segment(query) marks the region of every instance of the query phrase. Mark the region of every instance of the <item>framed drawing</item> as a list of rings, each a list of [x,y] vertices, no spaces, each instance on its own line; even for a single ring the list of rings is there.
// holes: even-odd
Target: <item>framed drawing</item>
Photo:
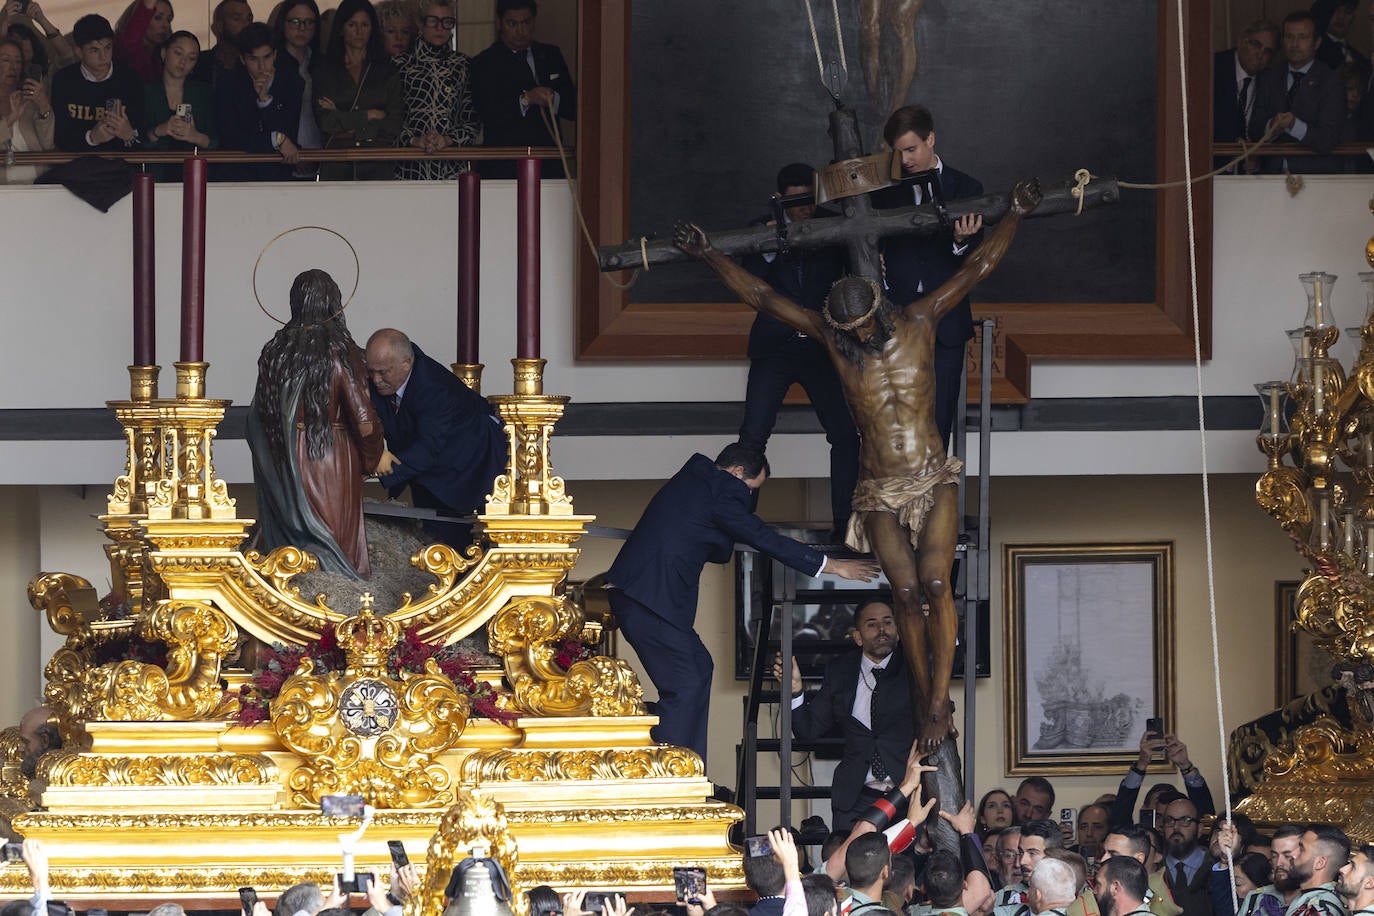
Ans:
[[[1275,582],[1276,652],[1276,705],[1283,706],[1295,698],[1312,694],[1332,683],[1331,671],[1338,661],[1329,653],[1318,647],[1309,632],[1295,625],[1295,601],[1300,582],[1280,580]]]
[[[1174,720],[1173,669],[1173,593],[1172,542],[1114,544],[1006,545],[1003,564],[1006,647],[1007,771],[1011,774],[1070,774],[1119,773],[1135,760],[1146,718],[1159,715],[1170,729]]]

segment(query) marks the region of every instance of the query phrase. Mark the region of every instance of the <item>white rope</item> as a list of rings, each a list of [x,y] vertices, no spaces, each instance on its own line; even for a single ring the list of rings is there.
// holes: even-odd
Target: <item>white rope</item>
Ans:
[[[832,8],[835,26],[836,36],[836,40],[838,47],[841,68],[847,78],[848,73],[846,55],[844,45],[843,34],[838,6],[838,0],[832,0]],[[809,9],[809,0],[807,0],[808,4]]]
[[[1183,129],[1183,148],[1188,238],[1190,290],[1191,297],[1201,464],[1202,492],[1209,615],[1220,756],[1223,780],[1222,793],[1226,819],[1229,824],[1232,814],[1229,792],[1230,780],[1225,733],[1216,602],[1211,508],[1204,408],[1199,302],[1196,265],[1197,247],[1195,228],[1188,103],[1183,0],[1176,0],[1179,80]],[[1232,848],[1228,845],[1225,852],[1234,910],[1239,908],[1238,894],[1235,883]]]
[[[803,0],[807,16],[813,48],[815,52],[818,68],[818,74],[823,84],[825,80],[824,66],[822,55],[810,0]]]

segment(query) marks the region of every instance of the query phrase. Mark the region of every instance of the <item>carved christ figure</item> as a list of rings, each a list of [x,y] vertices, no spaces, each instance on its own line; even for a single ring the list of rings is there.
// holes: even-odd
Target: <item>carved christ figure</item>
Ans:
[[[861,45],[866,85],[873,103],[886,115],[906,104],[906,97],[914,78],[918,58],[915,25],[924,0],[860,0]],[[890,95],[886,100],[880,98],[881,71],[893,69],[883,63],[883,40],[885,32],[899,44],[900,58]],[[884,23],[890,28],[883,30]]]
[[[695,225],[679,225],[674,240],[681,250],[706,262],[745,303],[784,322],[825,345],[836,368],[861,437],[860,470],[846,543],[855,550],[874,552],[891,585],[902,646],[913,677],[913,703],[922,750],[932,753],[953,731],[949,690],[958,620],[949,581],[958,537],[957,484],[961,462],[947,456],[934,419],[934,344],[936,324],[1002,259],[1021,221],[1041,201],[1038,183],[1025,181],[1012,190],[1010,212],[944,285],[900,309],[888,300],[877,282],[850,274],[834,284],[823,313],[806,310],[714,249],[706,233]],[[930,607],[922,611],[922,595]]]

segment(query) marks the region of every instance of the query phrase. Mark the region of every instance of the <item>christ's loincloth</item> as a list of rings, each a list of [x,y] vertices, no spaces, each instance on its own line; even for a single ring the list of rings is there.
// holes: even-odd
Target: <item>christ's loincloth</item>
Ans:
[[[874,512],[888,512],[896,515],[900,524],[908,530],[913,547],[918,547],[918,539],[934,501],[934,488],[944,484],[958,484],[963,464],[959,458],[948,457],[942,465],[931,472],[913,477],[890,477],[859,480],[853,493],[852,510],[844,543],[853,550],[864,553],[871,551],[865,524],[866,514]]]

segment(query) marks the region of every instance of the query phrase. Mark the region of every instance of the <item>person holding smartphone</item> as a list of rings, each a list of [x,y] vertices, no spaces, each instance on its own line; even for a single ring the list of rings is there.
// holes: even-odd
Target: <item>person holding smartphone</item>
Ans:
[[[151,147],[161,150],[177,150],[214,149],[218,144],[213,115],[213,104],[210,86],[189,78],[201,53],[199,42],[195,35],[187,31],[178,31],[172,35],[159,50],[161,77],[145,86],[146,130]],[[155,175],[160,180],[180,180],[180,166],[162,166]]]
[[[0,39],[0,148],[8,143],[15,152],[51,150],[54,144],[54,124],[51,104],[39,79],[26,78],[22,68],[22,47],[13,39]],[[42,171],[42,167],[17,165],[0,169],[0,184],[31,184]]]
[[[145,121],[142,85],[134,72],[114,60],[114,32],[108,20],[97,14],[89,14],[78,19],[73,30],[73,38],[78,50],[78,61],[58,71],[52,78],[52,103],[55,120],[55,139],[58,150],[74,152],[109,151],[122,152],[139,146],[143,140],[139,128]]]
[[[1121,782],[1107,821],[1112,827],[1123,826],[1133,822],[1132,816],[1148,767],[1161,756],[1177,769],[1183,780],[1187,795],[1196,807],[1200,816],[1213,815],[1216,810],[1212,795],[1205,779],[1189,757],[1187,746],[1175,735],[1164,730],[1162,720],[1151,719],[1140,741],[1140,752],[1137,760],[1128,770]],[[1171,783],[1161,783],[1150,788],[1141,811],[1142,824],[1155,812],[1152,803],[1162,790],[1175,788]],[[1149,822],[1146,826],[1158,826]]]

